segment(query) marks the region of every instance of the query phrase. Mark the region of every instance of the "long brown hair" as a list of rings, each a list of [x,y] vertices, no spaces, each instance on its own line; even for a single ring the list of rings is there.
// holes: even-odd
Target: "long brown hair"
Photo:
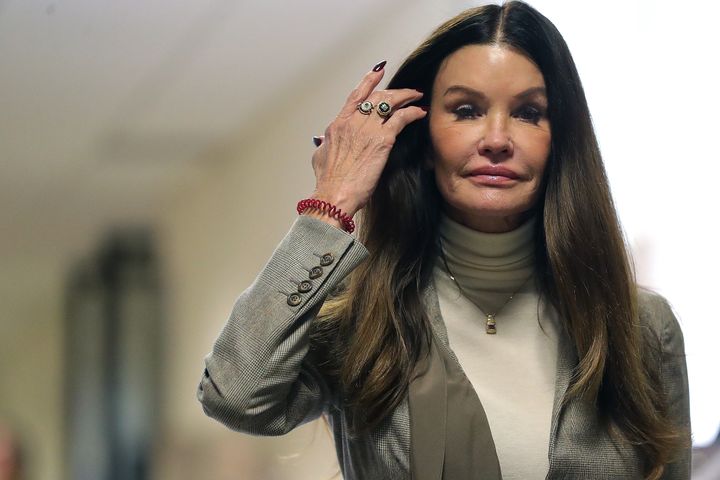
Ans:
[[[658,478],[684,442],[684,432],[672,423],[655,367],[641,354],[650,342],[642,337],[638,319],[637,287],[613,203],[581,81],[567,45],[552,23],[524,2],[512,1],[501,6],[489,5],[470,9],[443,24],[404,61],[387,88],[414,88],[426,92],[421,104],[430,104],[433,81],[444,59],[461,47],[471,44],[500,44],[516,50],[535,62],[545,79],[553,140],[544,179],[544,193],[537,206],[536,265],[543,296],[556,308],[580,361],[564,401],[575,398],[596,403],[610,430],[638,448],[645,458],[647,478]],[[355,433],[377,426],[406,396],[414,365],[426,353],[432,336],[421,295],[430,282],[437,251],[437,229],[441,200],[425,158],[430,148],[427,120],[410,123],[398,137],[377,188],[362,214],[359,240],[370,250],[370,257],[352,272],[342,290],[325,302],[312,334],[312,345],[326,360],[325,371],[336,382]]]

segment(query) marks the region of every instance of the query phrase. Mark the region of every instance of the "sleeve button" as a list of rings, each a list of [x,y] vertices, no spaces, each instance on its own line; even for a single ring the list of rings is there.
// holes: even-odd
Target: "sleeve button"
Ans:
[[[313,286],[312,282],[308,281],[310,280],[306,280],[301,282],[298,284],[298,292],[302,293],[306,293],[311,291]]]
[[[311,269],[309,273],[309,278],[312,279],[316,279],[322,276],[323,272],[323,271],[322,267],[316,266]]]
[[[334,256],[330,253],[326,253],[321,257],[320,264],[322,266],[327,266],[333,263],[334,261]]]
[[[295,293],[293,293],[288,296],[287,301],[288,305],[292,306],[296,306],[300,304],[302,302],[302,298],[299,294]]]

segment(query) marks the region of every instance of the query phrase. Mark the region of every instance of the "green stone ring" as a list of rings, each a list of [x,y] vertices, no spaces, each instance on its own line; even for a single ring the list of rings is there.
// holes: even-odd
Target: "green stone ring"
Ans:
[[[388,102],[382,101],[377,106],[377,113],[382,117],[389,117],[392,112],[392,108],[390,104]]]
[[[365,115],[369,115],[372,111],[374,107],[373,103],[371,101],[367,100],[362,102],[357,105],[357,108],[360,112],[361,113]]]

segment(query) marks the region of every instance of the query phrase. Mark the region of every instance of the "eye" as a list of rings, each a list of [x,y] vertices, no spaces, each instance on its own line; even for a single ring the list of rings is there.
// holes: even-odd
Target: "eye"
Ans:
[[[473,105],[469,104],[464,104],[455,108],[452,112],[457,118],[459,120],[469,119],[474,118],[479,115],[478,111]]]
[[[538,124],[544,115],[544,111],[540,108],[536,106],[532,105],[524,105],[517,111],[515,115],[522,120],[529,122],[533,124]]]

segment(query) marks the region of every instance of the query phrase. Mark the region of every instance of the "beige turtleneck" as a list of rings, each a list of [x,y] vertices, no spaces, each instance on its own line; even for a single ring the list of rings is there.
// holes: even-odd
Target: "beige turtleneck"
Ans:
[[[534,218],[508,233],[491,234],[474,231],[444,216],[440,226],[441,242],[449,268],[457,283],[450,278],[443,261],[439,259],[434,272],[434,279],[438,294],[441,313],[447,328],[450,345],[485,409],[495,443],[504,480],[523,479],[544,479],[548,469],[548,448],[556,371],[557,343],[557,321],[553,310],[540,301],[533,277],[527,281],[534,268],[533,244]],[[495,313],[497,333],[491,336],[485,332],[486,313]],[[512,300],[505,302],[514,293]]]

